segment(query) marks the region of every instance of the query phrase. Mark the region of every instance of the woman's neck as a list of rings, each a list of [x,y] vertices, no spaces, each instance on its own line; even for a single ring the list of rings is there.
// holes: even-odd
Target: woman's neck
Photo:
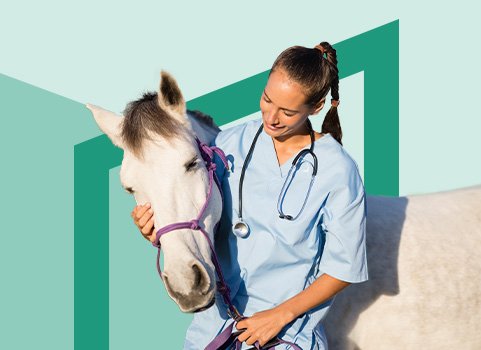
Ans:
[[[294,134],[276,137],[272,137],[275,147],[281,149],[302,149],[307,145],[311,143],[310,129],[307,124],[299,130]],[[314,139],[316,140],[323,136],[323,134],[318,133],[314,131]]]

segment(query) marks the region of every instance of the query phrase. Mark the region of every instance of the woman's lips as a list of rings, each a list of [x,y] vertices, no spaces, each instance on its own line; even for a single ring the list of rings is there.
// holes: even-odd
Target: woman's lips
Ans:
[[[284,127],[277,127],[272,125],[266,124],[265,124],[267,128],[273,131],[276,131],[281,129]]]

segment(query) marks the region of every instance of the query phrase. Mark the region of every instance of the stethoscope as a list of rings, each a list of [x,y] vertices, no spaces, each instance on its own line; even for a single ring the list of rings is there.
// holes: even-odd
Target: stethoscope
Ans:
[[[301,150],[294,159],[278,197],[277,208],[279,214],[279,218],[291,221],[296,220],[303,211],[308,199],[318,168],[318,159],[313,151],[315,138],[313,129],[309,119],[307,119],[308,126],[310,130],[311,143],[310,148]],[[294,216],[288,215],[283,212],[282,205],[286,196],[289,185],[292,181],[288,181],[294,173],[294,169],[296,168],[298,160],[307,154],[311,154],[313,158],[314,162],[312,174],[307,194],[305,198],[302,206],[298,214]],[[249,225],[243,220],[242,213],[242,191],[245,174],[248,164],[251,159],[257,140],[263,129],[263,124],[261,124],[252,142],[244,163],[242,167],[239,185],[239,209],[237,221],[233,224],[232,229],[234,234],[239,237],[242,238],[246,237],[250,231]]]

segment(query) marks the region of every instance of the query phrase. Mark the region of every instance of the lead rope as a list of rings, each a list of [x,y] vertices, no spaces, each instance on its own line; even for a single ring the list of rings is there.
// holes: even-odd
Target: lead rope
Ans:
[[[221,194],[222,204],[224,200],[220,182],[215,173],[216,167],[214,160],[214,154],[217,154],[223,163],[226,169],[228,169],[228,164],[224,152],[219,148],[215,146],[210,147],[202,142],[196,136],[196,140],[200,152],[208,170],[209,178],[209,188],[207,197],[205,202],[197,217],[190,221],[170,224],[161,228],[157,231],[155,241],[151,244],[158,249],[156,262],[157,270],[161,279],[165,282],[160,266],[160,252],[161,250],[160,237],[165,234],[175,230],[188,228],[192,230],[200,231],[208,241],[212,254],[213,263],[219,279],[216,284],[217,289],[222,296],[224,303],[227,307],[227,312],[234,320],[226,329],[214,338],[207,346],[204,350],[231,349],[241,350],[242,343],[236,338],[243,332],[241,331],[232,333],[235,324],[246,317],[241,314],[233,304],[230,295],[230,289],[226,283],[218,259],[214,246],[207,233],[199,224],[200,219],[202,218],[211,198],[213,190],[213,183],[215,182]],[[251,349],[266,350],[275,349],[275,346],[282,343],[290,345],[296,350],[303,350],[295,344],[275,337],[262,348],[257,341]],[[219,223],[216,223],[214,232],[216,232]]]

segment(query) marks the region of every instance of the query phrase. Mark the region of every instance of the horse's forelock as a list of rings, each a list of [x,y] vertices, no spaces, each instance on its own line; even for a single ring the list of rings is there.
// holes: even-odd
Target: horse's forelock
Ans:
[[[165,138],[169,139],[178,134],[181,129],[181,123],[158,105],[157,92],[147,92],[139,99],[128,103],[123,113],[124,117],[122,125],[122,136],[124,143],[129,150],[138,155],[142,153],[142,144],[144,139],[148,138],[148,130]]]

